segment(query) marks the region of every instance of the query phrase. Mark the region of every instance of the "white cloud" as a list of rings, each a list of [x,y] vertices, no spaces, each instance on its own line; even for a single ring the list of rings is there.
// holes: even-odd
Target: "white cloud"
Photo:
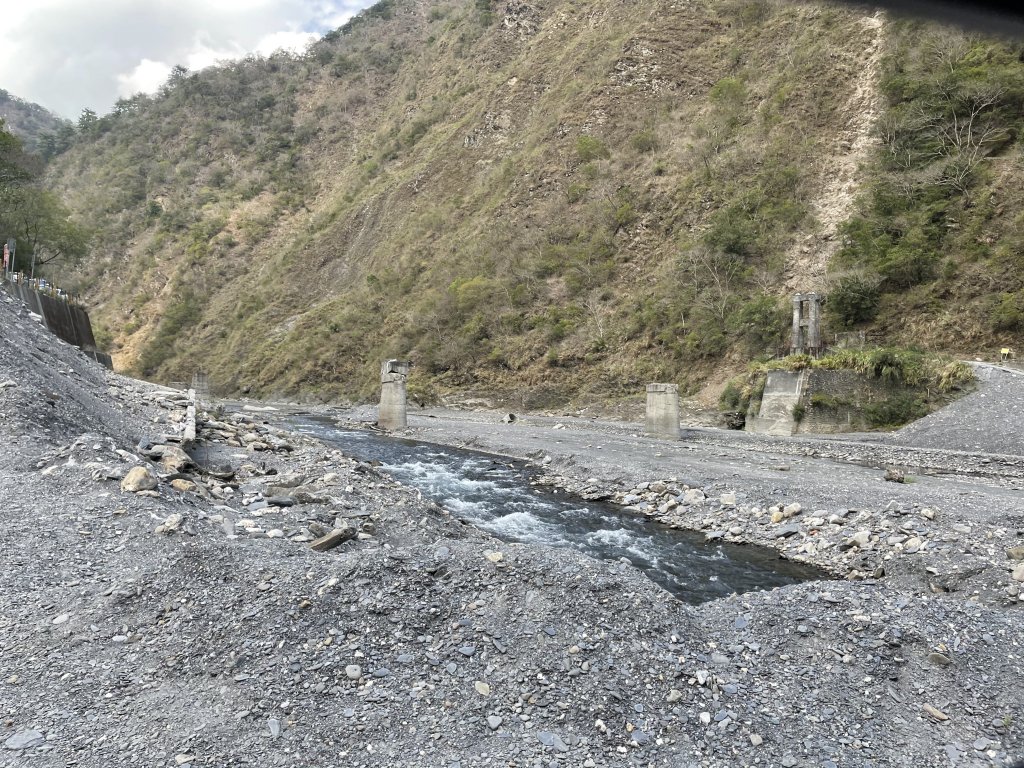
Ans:
[[[4,44],[0,46],[0,86],[13,94],[41,104],[65,116],[75,118],[85,106],[101,114],[108,111],[118,97],[157,90],[176,64],[195,70],[254,52],[266,55],[280,49],[301,52],[320,35],[339,26],[375,0],[0,0],[0,15],[4,28]]]
[[[254,50],[260,54],[267,55],[282,50],[300,53],[304,52],[312,42],[318,39],[319,35],[307,32],[289,30],[276,32],[265,36],[255,45]]]
[[[117,75],[118,88],[117,92],[119,97],[129,97],[140,92],[151,93],[156,91],[161,84],[165,82],[170,74],[172,67],[164,62],[158,62],[147,59],[143,59],[130,73]]]

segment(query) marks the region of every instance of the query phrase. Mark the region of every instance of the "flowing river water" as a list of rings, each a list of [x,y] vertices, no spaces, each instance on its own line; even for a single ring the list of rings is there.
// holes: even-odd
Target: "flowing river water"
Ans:
[[[487,454],[380,435],[376,433],[336,426],[330,419],[308,416],[292,420],[296,429],[317,438],[355,459],[381,463],[379,468],[407,486],[413,487],[463,520],[503,540],[575,549],[595,558],[614,560],[625,558],[678,599],[694,604],[739,593],[828,577],[819,569],[782,559],[773,549],[705,540],[703,534],[671,528],[607,503],[584,501],[533,483],[535,475],[525,462]]]

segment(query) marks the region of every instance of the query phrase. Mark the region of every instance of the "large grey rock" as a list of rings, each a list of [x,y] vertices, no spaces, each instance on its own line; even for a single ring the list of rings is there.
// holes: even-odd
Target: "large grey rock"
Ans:
[[[704,492],[700,489],[693,488],[687,490],[683,495],[682,503],[685,505],[694,505],[703,503],[706,499]]]
[[[776,532],[776,538],[788,538],[801,532],[801,527],[797,522],[780,527]]]
[[[171,445],[165,445],[160,460],[161,465],[169,472],[179,472],[193,464],[191,457],[180,447]]]
[[[17,733],[8,738],[4,743],[5,748],[11,750],[20,750],[33,748],[44,744],[46,740],[44,734],[35,730],[25,730]]]
[[[156,533],[170,534],[176,531],[180,528],[184,518],[180,513],[171,513],[155,530]]]
[[[337,528],[331,531],[326,535],[313,542],[310,546],[315,551],[321,552],[330,550],[355,537],[357,532],[355,528],[351,526],[341,528]]]
[[[287,473],[274,476],[272,476],[272,485],[279,488],[295,488],[303,485],[306,479],[304,475],[296,473]]]

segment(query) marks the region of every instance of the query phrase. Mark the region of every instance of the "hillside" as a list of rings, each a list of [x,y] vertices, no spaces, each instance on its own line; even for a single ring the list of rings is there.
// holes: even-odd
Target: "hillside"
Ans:
[[[37,152],[42,149],[43,137],[47,134],[55,134],[70,123],[40,105],[32,103],[11,94],[0,88],[0,117],[9,130],[22,141],[26,151]]]
[[[1020,128],[1024,121],[1024,72],[1019,47],[832,6],[745,0],[676,4],[658,1],[552,0],[546,3],[386,0],[315,45],[306,57],[255,58],[199,73],[176,72],[157,97],[123,100],[54,162],[50,181],[104,244],[76,271],[61,276],[88,295],[120,367],[157,380],[182,380],[202,366],[224,391],[359,399],[373,393],[381,358],[410,357],[416,364],[412,386],[422,398],[453,389],[503,396],[521,408],[634,394],[648,380],[675,380],[690,392],[785,344],[790,292],[815,288],[831,292],[830,331],[864,330],[882,340],[970,354],[1024,339]]]

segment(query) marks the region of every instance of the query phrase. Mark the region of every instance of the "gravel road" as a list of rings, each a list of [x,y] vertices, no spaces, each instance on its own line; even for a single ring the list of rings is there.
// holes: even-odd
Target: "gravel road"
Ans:
[[[625,562],[598,562],[575,552],[502,542],[474,529],[368,465],[285,428],[286,409],[252,405],[207,412],[189,457],[176,454],[184,410],[181,394],[110,374],[49,334],[0,292],[0,511],[0,565],[0,766],[509,766],[997,766],[1024,755],[1020,605],[1013,548],[1021,544],[1020,465],[1016,460],[852,441],[765,441],[695,429],[679,444],[638,438],[635,426],[530,416],[506,426],[495,413],[427,413],[411,420],[416,437],[535,458],[551,484],[612,498],[639,513],[733,540],[765,543],[849,577],[739,595],[693,607],[676,601]],[[884,482],[880,465],[895,462],[925,469],[909,483]],[[364,410],[334,414],[359,421]]]

